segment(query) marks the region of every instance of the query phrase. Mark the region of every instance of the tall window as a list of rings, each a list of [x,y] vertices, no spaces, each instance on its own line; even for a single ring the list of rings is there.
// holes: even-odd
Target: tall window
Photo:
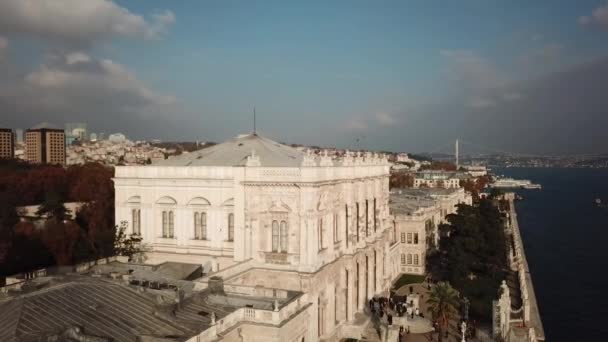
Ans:
[[[320,296],[318,299],[318,336],[319,338],[322,334],[322,325],[323,321],[322,316],[322,310]]]
[[[408,244],[412,244],[412,233],[407,233],[407,242]]]
[[[280,248],[281,252],[286,253],[288,252],[288,229],[287,222],[285,221],[281,221],[280,226]]]
[[[323,249],[323,219],[321,218],[319,218],[318,225],[318,248],[319,250]]]
[[[377,222],[376,205],[376,198],[374,198],[373,203],[373,220],[374,232],[378,231],[377,230]]]
[[[406,238],[406,234],[405,233],[401,233],[401,243],[405,243],[406,241],[405,236]]]
[[[338,214],[334,214],[333,217],[333,239],[334,243],[338,242],[340,239],[339,240],[338,222]]]
[[[170,211],[163,211],[162,214],[162,237],[165,238],[173,238],[174,236],[174,216],[173,211],[169,210]]]
[[[356,204],[356,234],[357,242],[359,242],[360,238],[360,205],[358,201]]]
[[[167,211],[163,211],[162,214],[162,237],[166,238],[168,235],[168,213]]]
[[[345,273],[345,292],[344,290],[345,296],[344,300],[345,310],[345,314],[344,316],[345,320],[348,320],[349,312],[349,303],[348,290],[350,286],[349,281],[349,272],[346,268]]]
[[[288,247],[288,230],[287,221],[281,221],[280,223],[276,220],[272,222],[272,252],[278,252],[287,253]]]
[[[345,207],[345,232],[346,246],[348,249],[349,241],[349,217],[348,208],[348,204],[346,204]]]
[[[355,282],[356,296],[355,310],[359,308],[360,306],[360,266],[358,261],[356,264]]]
[[[194,238],[198,240],[206,240],[207,238],[207,216],[205,212],[195,212],[194,215]]]
[[[273,221],[272,224],[272,251],[274,252],[278,252],[279,250],[279,225],[278,221]]]
[[[231,212],[228,216],[228,241],[234,241],[234,214],[232,213]]]
[[[338,286],[336,285],[334,285],[334,324],[337,325],[338,321]]]
[[[414,254],[414,265],[419,265],[419,256],[418,254]]]
[[[410,265],[412,264],[412,254],[407,254],[407,264]]]
[[[169,218],[168,233],[168,237],[173,238],[174,236],[174,215],[173,211],[169,211]]]
[[[406,264],[406,256],[405,254],[401,254],[401,264]]]
[[[137,235],[141,235],[141,213],[140,209],[132,209],[132,234]]]
[[[414,244],[418,244],[418,233],[414,233]]]
[[[365,226],[366,236],[368,236],[370,235],[369,228],[369,202],[367,199],[365,202]]]

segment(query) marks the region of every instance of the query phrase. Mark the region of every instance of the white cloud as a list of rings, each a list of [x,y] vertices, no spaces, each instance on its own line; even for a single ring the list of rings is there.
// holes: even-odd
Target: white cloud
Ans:
[[[113,109],[119,112],[126,109],[135,111],[153,106],[163,106],[175,103],[175,98],[157,93],[148,88],[125,67],[110,60],[97,60],[83,53],[70,53],[60,62],[41,65],[38,69],[27,74],[23,79],[19,94],[23,98],[31,97],[29,101],[48,109],[59,109],[63,106],[81,106],[81,110],[87,110],[87,103],[106,103],[108,110]]]
[[[480,109],[484,109],[488,108],[493,107],[497,104],[494,100],[488,98],[474,97],[470,99],[469,100],[468,104],[470,108]]]
[[[360,119],[361,118],[353,118],[349,120],[344,124],[344,128],[348,131],[353,132],[360,132],[367,131],[368,127],[368,125],[365,121]]]
[[[585,26],[594,26],[605,29],[608,29],[608,4],[595,8],[589,16],[580,16],[578,20],[579,24]]]
[[[175,16],[170,10],[154,14],[149,21],[140,15],[132,13],[127,9],[107,0],[54,0],[50,1],[30,0],[1,0],[0,5],[0,32],[23,34],[75,44],[88,45],[96,41],[116,37],[144,38],[146,39],[157,38],[165,32],[167,27],[175,22]]]
[[[392,125],[395,121],[395,120],[391,115],[391,114],[384,112],[379,112],[375,113],[375,118],[378,123],[383,126],[388,126]]]
[[[90,62],[91,58],[86,54],[81,52],[74,52],[70,53],[65,56],[66,62],[68,65],[85,62]]]
[[[440,50],[440,55],[444,57],[448,60],[448,74],[451,80],[457,82],[463,87],[478,91],[498,88],[504,86],[509,80],[507,76],[493,63],[489,60],[470,50]]]

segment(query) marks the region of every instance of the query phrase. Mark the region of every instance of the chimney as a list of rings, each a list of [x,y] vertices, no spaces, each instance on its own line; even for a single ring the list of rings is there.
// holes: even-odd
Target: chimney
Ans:
[[[213,294],[224,295],[224,290],[223,277],[213,276],[209,278],[208,287],[211,294]]]

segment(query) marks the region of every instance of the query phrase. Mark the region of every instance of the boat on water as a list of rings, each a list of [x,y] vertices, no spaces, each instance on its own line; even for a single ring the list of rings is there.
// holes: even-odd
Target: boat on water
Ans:
[[[595,200],[596,205],[601,208],[608,208],[608,204],[607,203],[603,203],[601,199],[597,198]]]
[[[519,180],[511,178],[500,178],[490,185],[495,188],[511,188],[534,189],[540,189],[543,187],[539,184],[532,183],[530,180],[523,179]]]

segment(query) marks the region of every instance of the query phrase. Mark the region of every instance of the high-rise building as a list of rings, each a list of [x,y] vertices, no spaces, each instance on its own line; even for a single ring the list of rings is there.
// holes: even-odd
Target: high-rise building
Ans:
[[[97,134],[95,133],[91,133],[90,136],[90,141],[93,142],[97,141]]]
[[[61,164],[65,164],[66,157],[65,148],[65,134],[64,130],[46,123],[44,123],[27,130],[25,134],[26,146],[26,159],[31,162],[40,163]]]
[[[4,128],[0,128],[0,159],[9,159],[14,157],[15,142],[15,138],[12,129]]]

